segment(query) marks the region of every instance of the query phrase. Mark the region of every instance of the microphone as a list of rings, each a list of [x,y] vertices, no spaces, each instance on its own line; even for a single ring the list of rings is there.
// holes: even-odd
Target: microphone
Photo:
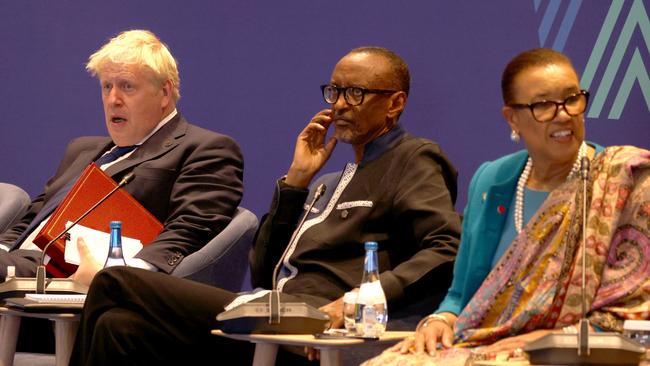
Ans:
[[[586,297],[586,243],[587,211],[587,191],[588,175],[590,167],[590,162],[588,156],[583,156],[581,160],[581,166],[580,168],[583,192],[582,219],[582,226],[583,230],[582,241],[582,259],[581,298],[581,318],[579,322],[578,337],[577,341],[579,346],[577,349],[577,356],[588,356],[590,352],[589,351],[588,339],[589,335],[589,322],[586,316],[587,312]]]
[[[301,219],[289,242],[274,269],[272,281],[272,290],[269,296],[269,324],[280,324],[280,297],[279,293],[282,291],[277,288],[277,273],[281,266],[289,250],[294,244],[303,225],[308,215],[311,211],[314,205],[320,198],[327,188],[324,184],[320,184],[314,192],[314,196],[307,209],[305,214]]]
[[[297,238],[297,236],[301,229],[309,213],[312,209],[314,205],[320,198],[327,188],[324,184],[320,184],[315,191],[314,196],[307,209],[307,213],[303,216],[284,251],[274,269],[272,281],[272,290],[276,290],[277,282],[277,273],[281,266],[288,252],[289,248],[291,248]]]
[[[280,303],[280,297],[281,289],[277,289],[277,274],[289,251],[293,246],[306,219],[315,204],[325,192],[326,188],[325,184],[320,184],[316,189],[313,197],[306,211],[294,232],[289,242],[274,269],[272,281],[272,289],[268,296],[268,300],[264,297],[239,305],[234,308],[218,314],[217,320],[221,322],[221,330],[227,333],[265,333],[288,334],[310,334],[322,332],[329,319],[328,315],[308,304],[301,302]]]
[[[36,272],[36,294],[45,294],[46,268],[44,264],[47,249],[81,221],[97,207],[106,200],[119,189],[131,182],[134,179],[135,175],[132,171],[125,175],[115,188],[114,188],[91,207],[87,210],[76,220],[58,235],[47,243],[43,248],[43,249],[39,265]]]
[[[82,220],[118,190],[128,184],[134,179],[135,175],[133,170],[124,176],[120,181],[117,186],[105,195],[91,207],[87,210],[76,220],[50,241],[43,247],[42,254],[36,272],[36,276],[34,279],[16,277],[0,285],[0,298],[14,297],[21,293],[34,292],[38,294],[44,294],[47,288],[49,292],[60,293],[87,293],[87,287],[67,278],[55,278],[46,283],[46,269],[44,262],[47,250],[50,246],[66,234]]]
[[[590,164],[589,158],[585,156],[581,160],[580,168],[583,192],[582,209],[582,226],[583,230],[581,247],[582,253],[581,316],[577,334],[548,334],[525,345],[524,350],[529,356],[530,365],[638,365],[647,352],[643,346],[620,334],[613,332],[601,332],[589,334],[589,321],[587,317],[586,284],[586,248],[587,206],[587,187]]]

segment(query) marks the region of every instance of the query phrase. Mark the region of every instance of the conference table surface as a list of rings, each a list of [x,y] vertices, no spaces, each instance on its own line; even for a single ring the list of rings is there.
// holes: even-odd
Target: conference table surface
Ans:
[[[255,366],[261,366],[274,365],[278,347],[281,346],[290,346],[313,347],[319,349],[321,353],[321,360],[320,364],[324,366],[334,366],[341,365],[341,350],[348,348],[352,348],[368,341],[354,338],[336,339],[319,339],[310,334],[239,334],[225,333],[218,329],[212,330],[212,334],[238,340],[247,341],[257,344],[253,364]],[[473,360],[470,365],[477,366],[526,366],[530,365],[527,360],[493,361]],[[413,332],[405,331],[388,331],[377,341],[371,342],[390,343],[399,341],[413,334]],[[646,355],[646,359],[639,364],[641,366],[650,366],[650,350]]]
[[[282,345],[287,346],[312,347],[320,350],[320,364],[323,366],[336,366],[341,365],[342,359],[340,351],[345,348],[349,348],[369,342],[380,343],[394,343],[414,334],[412,331],[387,331],[377,340],[367,340],[356,338],[347,338],[325,339],[317,338],[310,334],[241,334],[225,333],[220,330],[214,329],[212,334],[237,340],[247,341],[256,344],[253,366],[274,366],[278,347]]]

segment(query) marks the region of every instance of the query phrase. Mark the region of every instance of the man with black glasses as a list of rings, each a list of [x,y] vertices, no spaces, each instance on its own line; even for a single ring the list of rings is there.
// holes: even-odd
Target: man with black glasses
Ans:
[[[365,241],[377,241],[381,282],[389,304],[389,320],[405,305],[436,292],[444,295],[449,282],[441,279],[450,277],[460,235],[460,220],[453,206],[456,194],[456,171],[435,143],[409,135],[397,122],[406,105],[410,81],[408,68],[399,56],[383,48],[367,47],[352,50],[336,64],[329,84],[322,86],[323,97],[331,107],[316,114],[298,137],[292,163],[286,176],[278,181],[270,211],[264,218],[250,254],[253,287],[272,289],[274,270],[286,248],[287,256],[279,266],[277,288],[286,296],[296,298],[318,307],[332,318],[332,328],[342,325],[342,295],[358,287],[362,277]],[[214,318],[238,295],[222,290],[135,269],[112,269],[100,272],[90,289],[72,359],[71,365],[148,364],[187,362],[189,357],[208,357],[248,346],[210,335],[210,330],[218,326]],[[309,213],[303,207],[312,200],[308,188],[313,178],[326,163],[339,140],[352,145],[356,159],[341,172],[323,175],[312,187],[325,183],[327,191]],[[307,218],[288,249],[290,239],[304,213]],[[326,141],[327,130],[334,125],[334,136]],[[253,353],[240,352],[237,359],[243,363],[242,357]]]

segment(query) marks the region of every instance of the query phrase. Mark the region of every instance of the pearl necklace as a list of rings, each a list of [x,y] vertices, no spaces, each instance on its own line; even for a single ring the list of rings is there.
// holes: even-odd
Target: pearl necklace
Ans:
[[[532,168],[532,159],[528,157],[526,165],[519,178],[516,190],[515,211],[514,215],[515,227],[517,234],[521,233],[523,226],[523,217],[524,195],[524,190]],[[587,147],[585,142],[583,141],[579,149],[578,155],[569,174],[567,175],[566,180],[569,180],[579,172],[582,158],[587,155],[586,154]]]

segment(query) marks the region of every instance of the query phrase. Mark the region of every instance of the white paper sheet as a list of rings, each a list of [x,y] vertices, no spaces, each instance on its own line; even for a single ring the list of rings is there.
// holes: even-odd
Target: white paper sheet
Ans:
[[[64,259],[68,263],[79,265],[79,253],[77,247],[77,239],[82,236],[85,242],[94,258],[101,264],[105,263],[108,253],[110,238],[110,234],[79,225],[75,225],[69,232],[71,240],[66,243]],[[127,263],[141,250],[143,246],[139,240],[122,236],[123,255]],[[70,225],[73,222],[67,222],[66,227]]]

